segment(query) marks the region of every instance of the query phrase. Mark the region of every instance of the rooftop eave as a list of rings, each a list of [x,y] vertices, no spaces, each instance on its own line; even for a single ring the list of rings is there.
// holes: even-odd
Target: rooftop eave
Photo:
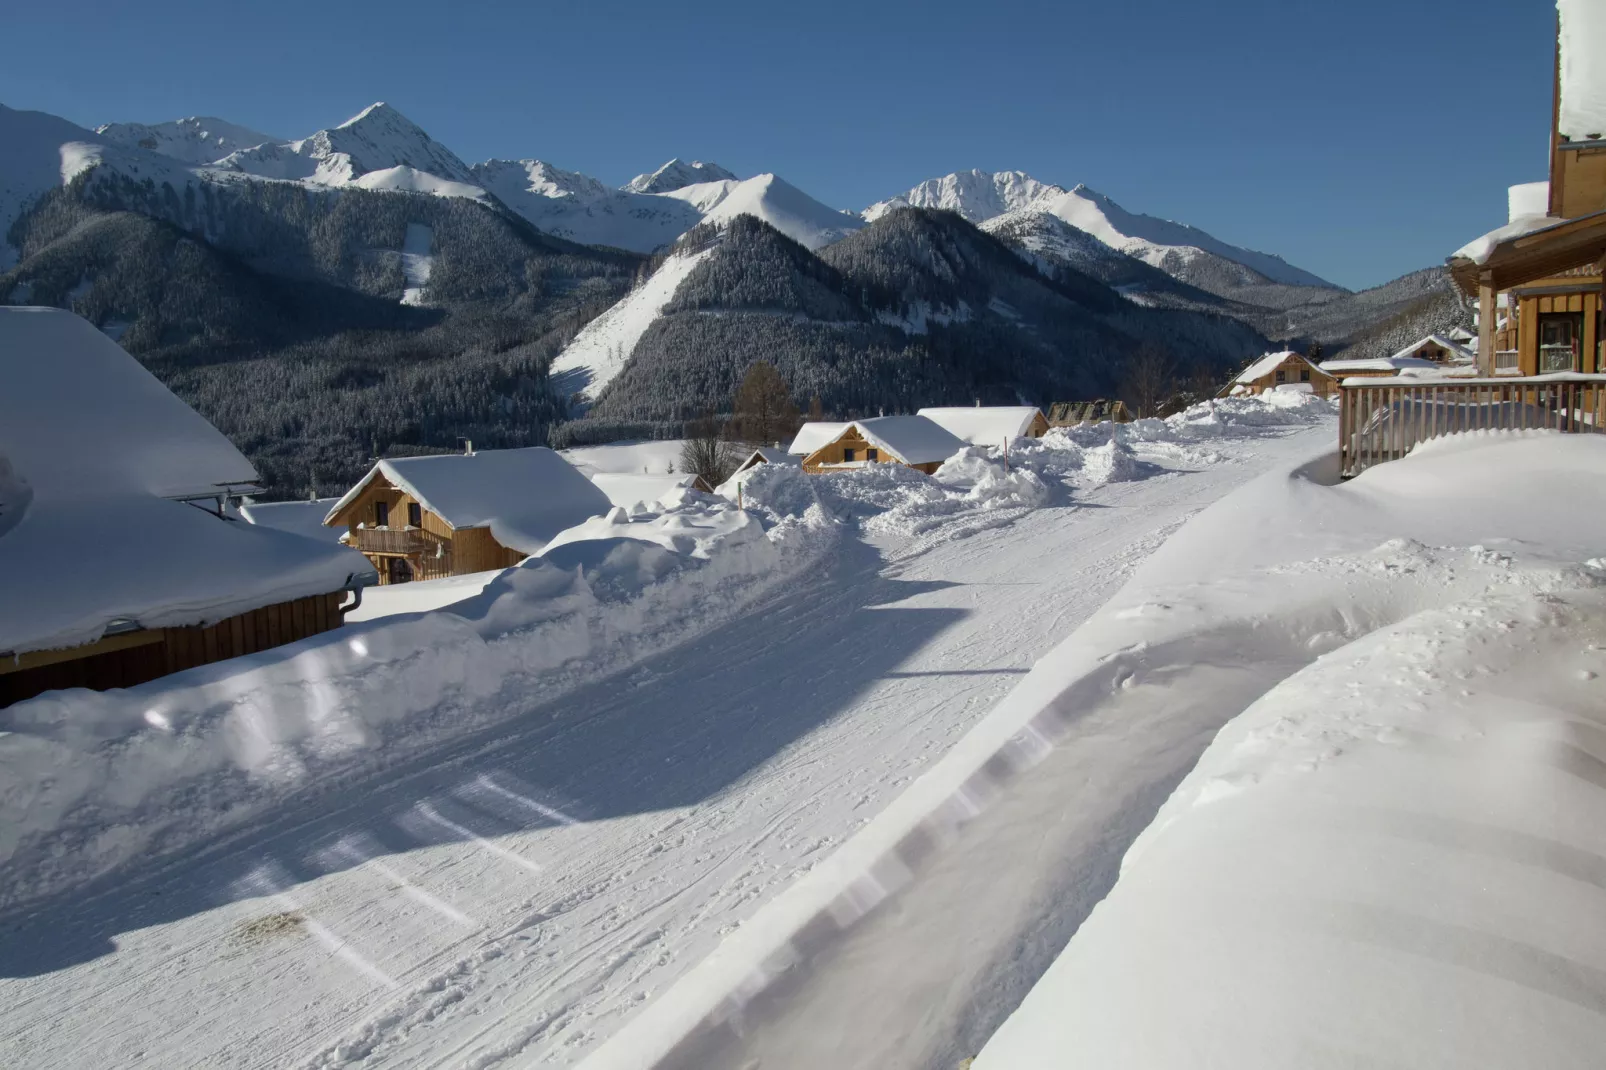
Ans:
[[[1485,276],[1498,293],[1581,265],[1600,262],[1606,255],[1606,210],[1559,222],[1555,225],[1512,237],[1498,243],[1481,262],[1468,257],[1452,256],[1445,261],[1452,278],[1466,296],[1476,296]]]

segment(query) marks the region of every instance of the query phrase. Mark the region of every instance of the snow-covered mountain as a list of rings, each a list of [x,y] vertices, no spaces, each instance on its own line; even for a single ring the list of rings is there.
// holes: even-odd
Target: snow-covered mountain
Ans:
[[[1236,247],[1190,225],[1127,211],[1111,199],[1081,184],[1071,189],[1044,183],[1018,170],[992,173],[972,170],[925,181],[904,194],[868,207],[862,215],[871,220],[897,207],[908,206],[953,210],[978,225],[1011,213],[1046,212],[1093,236],[1109,247],[1146,262],[1180,280],[1216,294],[1229,297],[1243,289],[1272,283],[1332,290],[1338,288],[1314,274],[1290,265],[1279,256]]]
[[[17,216],[41,195],[63,182],[63,146],[70,144],[98,144],[99,136],[66,120],[42,112],[14,110],[0,104],[0,272],[8,269],[17,261],[18,251],[7,242],[6,233]]]
[[[816,250],[864,226],[865,219],[832,209],[773,174],[765,173],[746,180],[724,180],[690,185],[660,195],[687,203],[700,211],[702,222],[723,223],[743,213],[764,221],[811,250]]]
[[[282,144],[267,144],[234,152],[216,161],[218,167],[263,178],[302,180],[333,186],[361,184],[368,188],[410,188],[405,184],[419,174],[463,185],[475,184],[470,167],[397,110],[380,101],[338,126],[316,132],[308,138]],[[364,176],[378,173],[395,177],[395,183],[380,178],[361,183]]]
[[[1063,188],[1042,182],[1021,171],[986,172],[970,170],[924,181],[906,193],[870,206],[862,214],[867,221],[872,221],[898,207],[914,207],[954,211],[977,225],[1010,211],[1028,209],[1065,192]]]
[[[646,253],[667,245],[700,221],[701,213],[689,204],[670,198],[608,187],[595,179],[577,172],[567,171],[538,160],[493,160],[473,166],[473,176],[478,184],[538,229],[576,242],[610,246]]]
[[[129,148],[142,148],[191,164],[211,164],[231,154],[269,143],[283,143],[281,139],[213,117],[197,116],[156,124],[112,123],[99,126],[95,132],[107,142]]]
[[[624,191],[647,194],[658,194],[670,192],[690,185],[723,180],[735,180],[739,177],[716,164],[700,161],[685,162],[675,157],[655,171],[638,175],[623,187]]]

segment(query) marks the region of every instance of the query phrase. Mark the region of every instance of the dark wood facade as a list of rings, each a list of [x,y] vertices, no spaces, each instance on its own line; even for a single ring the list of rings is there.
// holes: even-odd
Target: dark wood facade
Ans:
[[[87,645],[68,649],[40,651],[0,658],[0,708],[53,689],[78,688],[101,690],[133,686],[168,674],[293,642],[341,626],[340,606],[346,593],[336,592],[270,605],[225,619],[213,625],[140,630],[107,637]]]

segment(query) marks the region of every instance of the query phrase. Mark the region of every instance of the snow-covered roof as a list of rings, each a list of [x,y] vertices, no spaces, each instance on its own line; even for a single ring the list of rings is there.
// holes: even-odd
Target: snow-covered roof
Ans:
[[[144,493],[171,498],[211,495],[230,485],[254,484],[258,477],[253,465],[219,431],[166,388],[136,360],[86,320],[70,312],[46,308],[0,307],[0,455],[6,455],[36,490],[59,483],[81,491]]]
[[[23,509],[21,519],[0,537],[0,650],[13,653],[75,646],[100,639],[113,621],[128,620],[148,629],[210,623],[266,605],[337,591],[372,568],[355,550],[265,527],[223,519],[195,505],[137,493],[56,496],[42,489]]]
[[[487,526],[498,543],[526,554],[537,554],[556,533],[610,509],[607,494],[559,455],[543,446],[517,449],[480,451],[472,453],[383,459],[330,509],[325,519],[330,523],[380,474],[456,530]]]
[[[164,499],[215,495],[223,486],[254,482],[256,471],[229,441],[88,322],[68,311],[0,307],[0,520],[0,652],[16,653],[75,646],[98,640],[114,621],[128,621],[146,629],[210,623],[270,604],[337,591],[371,568],[361,554],[333,544],[220,517],[195,505]]]
[[[1288,359],[1292,358],[1308,363],[1310,362],[1302,355],[1292,350],[1287,350],[1263,355],[1237,375],[1232,382],[1239,383],[1249,383],[1271,374]]]
[[[1453,253],[1451,259],[1465,259],[1477,264],[1486,263],[1496,247],[1506,241],[1550,228],[1566,221],[1554,216],[1536,214],[1517,217],[1501,227],[1495,229],[1471,241]]]
[[[684,498],[685,492],[696,489],[697,475],[688,473],[665,474],[596,473],[590,476],[593,483],[603,491],[612,505],[630,509],[636,505],[678,504]]]
[[[1460,327],[1456,327],[1449,330],[1445,336],[1450,340],[1459,344],[1475,340],[1476,336],[1472,332]]]
[[[826,444],[836,439],[848,425],[846,422],[807,422],[802,425],[788,448],[788,453],[803,456],[810,454]]]
[[[1392,355],[1396,359],[1409,357],[1428,344],[1432,344],[1449,351],[1454,355],[1468,359],[1472,359],[1476,356],[1458,342],[1445,335],[1431,333]]]
[[[1436,363],[1427,359],[1407,356],[1396,355],[1389,357],[1373,358],[1337,359],[1323,362],[1318,366],[1324,371],[1333,375],[1339,375],[1355,372],[1373,371],[1382,372],[1415,369],[1429,370],[1439,368]]]
[[[997,445],[1006,439],[1022,437],[1027,434],[1034,419],[1042,415],[1036,406],[973,406],[969,407],[933,407],[918,410],[918,414],[931,420],[955,436],[972,444]]]
[[[1586,141],[1606,138],[1606,56],[1601,55],[1601,43],[1606,40],[1606,5],[1597,0],[1558,0],[1559,24],[1559,72],[1558,131],[1568,141]]]
[[[241,504],[238,509],[239,515],[246,523],[314,538],[326,542],[335,542],[344,534],[343,530],[324,525],[325,517],[338,499],[337,498],[263,503],[249,502]]]
[[[943,461],[966,447],[966,443],[928,418],[918,415],[895,415],[851,422],[847,427],[857,430],[867,442],[908,465]]]

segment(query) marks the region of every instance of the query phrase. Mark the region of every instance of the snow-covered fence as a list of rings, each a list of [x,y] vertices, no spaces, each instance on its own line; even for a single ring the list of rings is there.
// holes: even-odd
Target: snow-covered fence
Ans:
[[[1377,464],[1402,458],[1421,442],[1447,434],[1473,430],[1551,429],[1567,432],[1596,432],[1606,428],[1606,375],[1562,374],[1517,378],[1412,381],[1349,378],[1340,385],[1340,444],[1343,476],[1351,477]]]

